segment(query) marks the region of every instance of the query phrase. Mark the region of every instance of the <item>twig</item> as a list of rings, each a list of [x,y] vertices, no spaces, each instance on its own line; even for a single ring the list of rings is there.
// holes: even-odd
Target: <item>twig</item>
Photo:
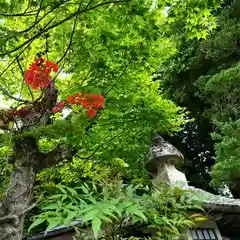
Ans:
[[[16,60],[17,62],[17,64],[21,72],[22,76],[22,82],[20,92],[20,96],[21,98],[21,94],[23,89],[24,75],[24,72],[21,65],[18,56]]]
[[[44,94],[46,89],[42,89],[41,93],[37,99],[35,99],[33,103],[35,103],[39,101],[40,101]]]
[[[53,12],[56,8],[49,10],[48,12],[43,15],[40,19],[34,22],[34,24],[33,24],[29,27],[28,28],[18,32],[13,33],[16,34],[21,34],[26,33],[32,29],[34,27],[46,17],[49,13]],[[8,40],[15,36],[15,35],[13,36],[9,36]],[[34,15],[36,15],[35,13]]]
[[[24,82],[24,72],[19,60],[19,58],[16,59],[16,60],[19,68],[22,74],[22,79],[23,77],[22,83]],[[32,92],[29,86],[30,85],[27,85],[29,92],[32,98],[33,101],[34,99],[34,97]],[[20,93],[21,92],[22,94],[23,85],[23,84],[22,84]]]
[[[71,34],[68,46],[62,57],[57,61],[57,64],[59,64],[66,56],[71,47],[74,34],[75,30],[76,30],[78,15],[77,15],[74,20],[73,28]]]
[[[22,131],[27,128],[32,127],[38,124],[41,119],[43,116],[41,113],[40,115],[35,122],[25,125],[22,126],[21,131]],[[31,118],[30,120],[27,122],[30,122]],[[46,111],[43,113],[44,114]]]
[[[29,42],[25,48],[18,54],[16,55],[18,56],[15,56],[14,60],[1,72],[0,77],[2,77],[4,73],[8,70],[17,59],[18,58],[22,55],[25,50],[29,47],[32,42],[33,41]]]
[[[29,27],[28,28],[18,32],[15,32],[15,34],[18,33],[16,34],[21,34],[29,32],[32,28],[33,28],[44,19],[44,18],[55,10],[63,4],[62,2],[61,4],[57,5],[57,7],[51,9],[46,13],[39,19],[37,21],[37,18],[35,18],[35,22]],[[37,16],[38,16],[40,12],[38,12],[40,8],[39,8],[36,14],[33,14]],[[7,39],[9,39],[13,36],[11,36]]]
[[[86,75],[85,76],[82,80],[80,84],[81,87],[85,81],[86,81],[88,77],[88,76],[94,71],[90,68]]]
[[[6,89],[9,89],[9,85],[6,83],[5,79],[1,78],[2,83],[4,84]],[[15,73],[12,71],[11,71],[14,76],[15,78]],[[3,88],[3,87],[2,86],[2,88]]]
[[[33,14],[37,16],[35,16],[35,20],[34,24],[33,24],[28,28],[19,32],[16,33],[20,34],[25,33],[29,31],[39,23],[48,15],[58,8],[62,5],[64,4],[62,3],[58,5],[54,8],[51,9],[46,13],[39,19],[37,19],[39,15],[42,8],[41,7],[43,0],[41,0],[40,6],[36,14]]]
[[[126,71],[127,71],[129,66],[132,64],[134,56],[133,58],[133,54],[132,53],[131,58],[126,65],[122,71],[119,75],[117,79],[111,87],[105,92],[104,97],[106,97],[113,88],[121,79],[121,78]],[[143,42],[140,42],[135,51],[136,54],[137,52],[140,47],[142,43]]]
[[[37,23],[38,17],[42,8],[42,4],[44,0],[41,0],[39,7],[39,8],[35,17],[35,23]]]
[[[126,65],[120,74],[117,79],[114,83],[114,85],[113,83],[111,87],[110,85],[110,88],[104,93],[104,97],[106,97],[113,88],[121,79],[121,78],[123,75],[125,73],[132,62],[132,58]]]
[[[17,61],[17,60],[30,45],[31,45],[32,41],[28,43],[26,47],[25,45],[25,48],[18,54],[17,55],[9,65],[8,63],[8,66],[1,72],[0,77],[1,78],[6,71],[12,66],[15,61]],[[23,99],[17,98],[13,96],[11,96],[13,95],[7,92],[9,91],[7,91],[0,86],[0,91],[1,91],[10,98],[14,100],[19,102],[30,103],[29,101]]]
[[[28,3],[26,9],[21,13],[12,14],[4,13],[0,13],[0,16],[10,17],[21,16],[19,17],[24,16],[28,16],[35,15],[35,13],[33,13],[37,10],[28,11],[27,13],[27,11],[29,8],[30,4],[30,0],[28,0]]]
[[[121,79],[121,78],[123,75],[127,70],[130,65],[133,61],[133,55],[122,71],[119,75],[117,79],[111,87],[104,93],[104,97],[106,98],[106,97],[113,88]],[[92,121],[85,129],[86,132],[90,131],[90,130],[94,125],[97,118],[102,109],[100,109],[97,113],[95,117],[94,117]],[[137,52],[137,51],[140,47],[142,43],[143,42],[139,43],[138,47],[137,47],[135,52]]]
[[[20,56],[22,55],[26,48],[27,49],[30,45],[32,43],[29,43],[14,59],[3,71],[0,75],[0,79],[2,76],[12,65],[19,57]],[[13,96],[6,90],[0,86],[0,91],[2,91],[5,95],[14,100],[20,102],[29,103],[29,101],[19,98],[17,98]]]
[[[59,71],[58,71],[52,80],[52,82],[54,82],[59,74],[60,74],[64,67],[64,64],[63,64]]]
[[[86,6],[85,9],[86,9],[90,6],[93,1],[94,0],[90,0]]]
[[[26,103],[31,103],[27,100],[21,99],[13,96],[0,86],[0,91],[7,96],[12,99],[16,101]]]
[[[22,211],[21,215],[23,215],[30,211],[34,208],[36,207],[39,202],[41,198],[41,196],[38,200],[27,208]]]
[[[115,134],[115,135],[111,137],[111,138],[106,141],[103,141],[105,142],[97,146],[95,150],[87,157],[82,157],[78,155],[75,155],[78,157],[83,160],[90,160],[93,155],[101,148],[102,148],[102,146],[111,141],[119,135],[117,134]],[[76,152],[77,154],[77,150],[79,149],[74,149]]]
[[[30,0],[28,0],[28,3],[26,8],[23,13],[25,14],[29,8],[30,6]],[[34,9],[34,11],[35,11],[35,10]]]

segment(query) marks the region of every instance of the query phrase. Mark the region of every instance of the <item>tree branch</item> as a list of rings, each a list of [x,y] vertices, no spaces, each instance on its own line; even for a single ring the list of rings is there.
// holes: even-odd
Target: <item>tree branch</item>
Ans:
[[[39,198],[39,200],[31,205],[27,208],[23,210],[23,211],[18,214],[9,214],[5,216],[0,218],[0,224],[12,221],[14,222],[14,224],[18,225],[19,221],[19,218],[24,215],[28,212],[32,210],[32,209],[36,207],[41,198]]]
[[[82,10],[78,10],[67,17],[46,28],[41,30],[36,34],[21,44],[17,47],[7,52],[0,54],[0,57],[10,54],[20,49],[26,45],[33,41],[39,37],[44,33],[56,27],[65,22],[82,13],[87,12],[102,6],[111,4],[112,3],[126,3],[132,1],[130,0],[119,0],[117,1],[112,1],[104,2],[100,3],[88,8],[86,8]]]
[[[31,42],[29,43],[28,43],[26,47],[18,54],[17,55],[13,60],[13,61],[9,63],[7,67],[1,72],[0,77],[1,78],[6,71],[14,64],[14,62],[18,60],[18,59],[29,46],[30,46]],[[6,90],[0,86],[0,91],[2,91],[5,95],[14,100],[20,102],[27,103],[31,103],[28,101],[23,99],[17,98],[13,96]]]
[[[7,17],[21,17],[32,16],[36,15],[36,10],[32,10],[32,11],[20,13],[11,14],[9,13],[0,13],[0,16]]]
[[[19,221],[19,217],[16,215],[14,214],[10,214],[6,216],[0,218],[0,224],[12,221],[17,225],[17,224]]]
[[[39,165],[37,168],[38,171],[53,166],[62,160],[72,160],[73,155],[77,154],[76,153],[76,150],[72,148],[73,147],[62,143],[63,144],[59,144],[55,149],[50,152],[46,153],[43,153],[41,158],[39,161]]]
[[[4,73],[8,70],[17,59],[18,58],[22,55],[25,50],[29,47],[32,41],[30,42],[29,42],[25,48],[18,54],[16,55],[13,61],[9,63],[7,67],[1,72],[0,77],[2,77]]]
[[[45,17],[51,13],[61,5],[61,4],[56,7],[51,9],[42,16],[41,18],[37,19],[39,14],[41,13],[37,11],[36,12],[36,13],[32,15],[35,16],[35,20],[33,24],[27,28],[23,30],[18,32],[14,32],[14,36],[9,36],[8,40],[15,36],[17,34],[21,34],[29,32],[29,31],[42,21]]]
[[[19,16],[17,17],[21,16],[19,17],[24,16],[31,16],[37,14],[33,12],[36,12],[36,10],[28,11],[27,13],[28,8],[29,10],[30,4],[30,0],[28,0],[28,3],[26,9],[21,13],[12,14],[4,13],[0,13],[0,16],[8,17],[12,17]]]
[[[132,64],[133,60],[133,55],[131,58],[125,66],[121,72],[118,76],[116,80],[104,94],[105,99],[106,97],[109,93],[114,87],[121,79],[121,78],[128,69],[128,67]],[[90,131],[90,130],[96,123],[96,119],[98,118],[99,114],[100,113],[102,109],[100,109],[89,125],[90,126],[87,126],[85,130],[86,132]],[[136,53],[139,48],[142,42],[141,42],[137,48],[136,51]]]
[[[31,44],[34,40],[33,40],[31,41],[30,41],[27,45],[20,53],[16,55],[12,62],[10,62],[6,68],[1,72],[0,77],[11,67],[14,63],[23,53]],[[15,99],[10,95],[12,94],[9,94],[7,95],[11,98],[17,101],[24,102],[28,103],[24,100],[20,99],[16,99],[15,97]],[[52,22],[54,18],[53,18],[44,26],[43,30]],[[6,92],[8,91],[5,90],[5,92]],[[8,94],[5,93],[6,95]]]
[[[33,41],[44,33],[53,28],[67,21],[73,17],[76,17],[75,20],[73,29],[68,47],[65,52],[65,53],[61,59],[57,62],[63,61],[62,60],[66,55],[70,48],[70,47],[74,33],[76,27],[77,17],[80,14],[84,12],[86,12],[107,4],[114,3],[127,2],[132,0],[121,0],[117,1],[111,1],[103,3],[98,4],[92,7],[85,9],[81,11],[79,10],[66,18],[48,27],[47,26],[51,23],[53,19],[50,20],[40,32],[31,38],[26,41],[22,44],[16,48],[8,52],[1,54],[0,55],[1,56],[12,53],[18,50],[27,44],[27,45],[14,59],[4,70],[0,75],[0,78],[22,54],[25,50],[25,49],[29,47],[32,42]],[[1,91],[7,96],[12,99],[16,101],[25,103],[29,103],[29,101],[22,99],[17,98],[13,96],[7,91],[1,87],[0,86],[0,91]],[[89,6],[89,5],[90,4],[86,5]]]
[[[49,14],[55,10],[56,8],[50,10],[49,11],[42,16],[42,17],[37,20],[37,18],[34,23],[35,24],[33,24],[29,27],[28,28],[23,30],[19,32],[16,33],[19,34],[25,33],[29,31],[33,28],[40,22]]]
[[[38,10],[36,10],[36,14],[34,14],[35,16],[35,22],[28,28],[19,32],[17,32],[18,34],[25,33],[29,31],[44,19],[47,15],[51,13],[55,10],[57,9],[62,5],[66,4],[69,0],[66,0],[65,2],[57,4],[54,8],[50,9],[47,13],[45,13],[39,20],[38,17],[42,9],[42,4],[43,0],[41,0],[40,5]]]
[[[19,68],[21,72],[23,80],[21,81],[24,81],[24,71],[20,63],[19,58],[16,59],[16,60]],[[32,100],[34,100],[34,97],[32,92],[29,86],[30,85],[27,85],[29,93],[30,93]],[[23,88],[23,85],[22,86]]]
[[[35,17],[35,24],[38,20],[38,17],[42,8],[42,4],[44,0],[41,0],[39,7],[39,8]]]

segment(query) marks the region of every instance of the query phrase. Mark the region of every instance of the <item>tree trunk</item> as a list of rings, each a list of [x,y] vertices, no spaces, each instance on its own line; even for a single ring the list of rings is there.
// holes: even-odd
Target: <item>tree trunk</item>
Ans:
[[[0,207],[0,240],[22,240],[24,221],[25,214],[29,209],[32,199],[34,185],[37,172],[42,169],[53,165],[63,157],[68,157],[69,150],[63,153],[57,149],[47,154],[41,153],[38,148],[36,139],[34,137],[24,137],[14,140],[14,152],[13,159],[14,169],[11,178],[10,184],[2,205]],[[57,98],[57,90],[53,82],[45,89],[42,99],[41,97],[38,101],[34,101],[32,106],[30,106],[30,112],[22,119],[23,125],[20,130],[35,128],[38,125],[46,125],[51,115],[51,109],[55,106]],[[67,152],[67,155],[63,154]]]
[[[14,141],[14,152],[13,159],[14,169],[11,178],[10,184],[2,205],[0,207],[0,240],[22,240],[25,214],[32,209],[36,205],[31,205],[36,174],[41,170],[55,165],[59,161],[64,159],[71,160],[76,151],[70,146],[63,144],[57,145],[55,149],[47,153],[43,153],[39,151],[36,139],[33,137],[23,137],[25,138],[18,139]]]
[[[31,202],[32,201],[33,189],[35,181],[35,178],[37,171],[38,158],[42,156],[38,149],[37,144],[35,139],[29,137],[16,140],[14,143],[14,154],[13,158],[14,162],[14,169],[11,177],[11,181],[7,193],[0,210],[0,240],[21,240],[23,233],[23,228],[25,213],[27,212]]]

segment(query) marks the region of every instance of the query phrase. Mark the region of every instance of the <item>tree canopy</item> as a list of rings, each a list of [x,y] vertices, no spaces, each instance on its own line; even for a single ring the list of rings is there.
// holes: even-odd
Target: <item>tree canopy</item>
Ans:
[[[144,167],[144,162],[150,138],[154,132],[170,135],[180,130],[181,126],[185,121],[185,110],[164,96],[161,80],[155,77],[161,65],[176,55],[180,39],[196,39],[206,38],[207,34],[215,27],[215,18],[213,14],[220,6],[221,1],[216,0],[208,1],[182,0],[168,1],[128,0],[108,1],[91,0],[87,1],[69,0],[39,0],[33,1],[21,0],[10,2],[6,0],[0,2],[1,11],[0,31],[1,45],[0,79],[1,83],[0,90],[4,100],[5,108],[0,111],[1,145],[2,186],[1,191],[3,204],[0,213],[4,220],[0,221],[0,228],[5,239],[20,239],[23,233],[22,228],[25,214],[33,201],[41,194],[52,194],[56,184],[62,183],[73,189],[85,182],[113,181],[123,179],[129,183],[147,183],[148,177]]]
[[[163,78],[163,87],[166,95],[190,111],[192,116],[197,120],[192,124],[199,130],[195,130],[198,136],[202,136],[201,141],[202,149],[196,150],[195,155],[201,155],[202,168],[201,175],[205,175],[209,184],[210,180],[208,175],[211,171],[212,180],[211,184],[216,188],[226,185],[231,188],[232,192],[235,196],[239,196],[238,176],[239,150],[238,142],[239,100],[239,15],[239,5],[238,1],[226,1],[220,10],[216,12],[217,22],[217,28],[209,34],[205,40],[199,41],[194,40],[190,42],[184,39],[179,41],[179,50],[177,54],[167,60],[166,65],[162,65],[160,73]],[[192,144],[188,143],[189,148],[195,148]],[[210,140],[211,132],[214,142]],[[188,135],[193,135],[190,131]],[[213,151],[215,148],[215,155]]]

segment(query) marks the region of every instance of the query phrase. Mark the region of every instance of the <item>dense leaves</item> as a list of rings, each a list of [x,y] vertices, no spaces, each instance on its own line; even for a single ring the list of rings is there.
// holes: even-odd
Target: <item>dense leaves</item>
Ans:
[[[209,182],[208,172],[212,171],[212,186],[217,187],[227,184],[232,190],[235,196],[239,196],[236,189],[238,181],[236,175],[238,160],[238,155],[235,151],[239,147],[236,143],[233,148],[233,142],[237,143],[238,141],[236,137],[230,129],[237,131],[239,116],[239,15],[239,8],[238,1],[226,1],[222,9],[216,13],[217,19],[217,27],[205,40],[198,42],[194,40],[190,42],[182,38],[179,42],[179,51],[175,56],[168,60],[167,64],[161,68],[160,74],[164,79],[164,87],[166,95],[188,109],[196,120],[195,124],[193,123],[197,135],[201,136],[201,148],[197,149],[194,144],[188,143],[188,147],[191,148],[195,156],[202,162],[199,174],[201,176],[206,175],[205,179]],[[214,143],[209,140],[212,132],[215,140],[216,165],[211,169],[215,157],[213,153]],[[211,154],[206,159],[206,151]],[[192,159],[193,167],[196,160]],[[187,133],[192,136],[192,131]],[[211,161],[207,160],[211,157]],[[234,169],[234,175],[232,170]]]
[[[126,182],[147,182],[148,179],[144,164],[149,141],[153,133],[172,134],[179,130],[184,121],[184,110],[166,98],[162,93],[160,80],[154,78],[159,66],[176,52],[177,42],[173,38],[205,38],[208,32],[215,27],[213,12],[220,6],[220,1],[187,1],[183,0],[167,1],[134,0],[104,1],[93,0],[87,1],[68,0],[66,1],[18,0],[16,1],[1,1],[0,43],[0,82],[0,90],[9,109],[4,109],[0,115],[0,128],[4,131],[1,149],[6,156],[2,159],[4,182],[8,182],[12,168],[9,166],[14,165],[12,181],[16,181],[15,174],[26,174],[25,160],[28,159],[28,167],[34,170],[33,182],[27,182],[30,178],[26,176],[19,178],[25,180],[30,187],[25,203],[31,200],[35,175],[37,180],[35,190],[36,198],[40,193],[51,194],[55,184],[63,183],[71,187],[71,194],[74,193],[73,187],[77,187],[85,181],[94,181],[98,183],[102,180],[109,182],[124,177]],[[177,228],[188,225],[176,216],[175,220],[170,211],[164,218],[153,210],[154,228],[161,225],[169,226],[161,234],[177,234]],[[33,151],[20,161],[16,156],[23,156],[19,147],[25,140],[33,142]],[[102,219],[82,217],[92,221],[95,234],[99,231]],[[174,199],[171,194],[163,194],[155,191],[159,201],[166,200],[163,196]],[[119,196],[115,196],[106,200],[114,202],[112,209],[116,209]],[[143,206],[137,201],[138,217],[143,218],[144,214],[140,210]],[[176,214],[180,214],[181,205],[175,205]],[[55,219],[48,228],[60,223]],[[10,191],[6,194],[22,194],[16,191]],[[182,31],[176,31],[179,23]],[[2,188],[3,199],[6,189]],[[126,215],[127,211],[122,210],[121,214]],[[9,185],[16,187],[21,183]],[[69,221],[77,217],[73,216]],[[44,222],[38,219],[38,223]]]

